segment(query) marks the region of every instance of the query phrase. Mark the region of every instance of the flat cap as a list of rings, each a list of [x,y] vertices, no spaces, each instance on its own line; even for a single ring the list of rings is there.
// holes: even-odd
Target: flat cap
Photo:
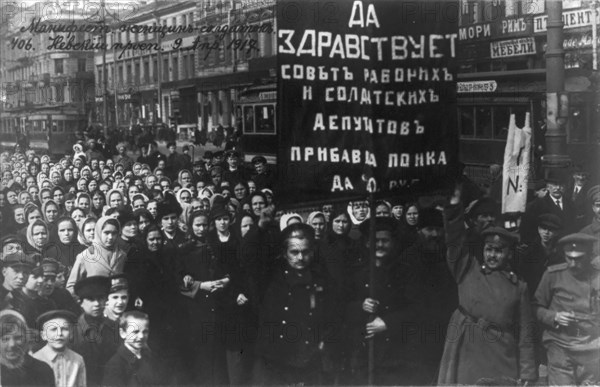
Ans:
[[[600,185],[595,185],[588,190],[587,195],[588,200],[593,203],[599,201],[600,201]]]
[[[111,286],[111,282],[109,278],[105,276],[91,276],[82,279],[76,282],[74,286],[74,292],[81,300],[86,298],[90,299],[98,297],[104,297],[108,296]]]
[[[34,274],[44,276],[57,276],[59,269],[59,262],[54,259],[50,258],[44,258],[40,265],[36,266],[34,270],[33,269]]]
[[[263,156],[256,156],[252,158],[251,163],[254,164],[261,163],[265,163],[266,165],[267,161],[266,158]]]
[[[35,267],[36,263],[32,256],[29,255],[22,252],[16,252],[7,255],[4,257],[3,266],[6,267],[25,267],[31,269]]]
[[[40,315],[36,320],[37,325],[38,329],[42,329],[44,324],[49,321],[53,319],[60,318],[64,319],[70,323],[75,323],[77,320],[77,316],[73,313],[67,310],[51,310]]]
[[[499,238],[510,244],[513,244],[517,242],[519,238],[515,233],[510,232],[502,227],[492,226],[493,227],[486,228],[481,234],[486,240],[488,236],[489,237],[494,237],[495,239]]]
[[[550,213],[546,213],[541,215],[538,217],[538,226],[543,226],[548,228],[552,230],[557,230],[561,229],[563,225],[561,220],[560,217],[554,214]]]
[[[23,240],[18,237],[17,235],[13,234],[6,234],[8,235],[4,235],[0,240],[0,247],[2,247],[6,245],[6,244],[13,243],[23,244]]]
[[[128,290],[129,288],[129,284],[127,278],[124,274],[118,274],[110,277],[109,276],[111,283],[109,294],[112,293],[122,290]]]
[[[230,158],[240,158],[241,156],[240,152],[233,150],[231,150],[227,152],[227,157]]]
[[[209,159],[213,157],[213,155],[212,151],[205,151],[203,155],[204,160],[205,159]]]

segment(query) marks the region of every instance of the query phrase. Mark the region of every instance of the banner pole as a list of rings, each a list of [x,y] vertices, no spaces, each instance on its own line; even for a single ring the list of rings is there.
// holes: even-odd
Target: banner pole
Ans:
[[[375,232],[376,228],[375,221],[375,203],[373,190],[371,190],[369,194],[369,205],[370,209],[369,218],[369,233],[368,237],[369,243],[369,263],[370,267],[369,274],[369,297],[374,299],[376,295],[374,291],[375,283],[375,253],[376,249],[375,242]],[[375,347],[374,338],[370,338],[368,345],[368,385],[374,385],[375,351]],[[376,317],[375,314],[371,314],[369,320],[371,321]]]

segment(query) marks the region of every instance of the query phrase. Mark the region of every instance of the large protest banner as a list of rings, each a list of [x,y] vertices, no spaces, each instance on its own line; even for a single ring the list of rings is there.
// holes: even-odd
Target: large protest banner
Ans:
[[[458,21],[458,4],[451,1],[339,1],[332,2],[294,1],[278,1],[278,88],[280,140],[278,159],[280,174],[280,196],[288,201],[333,199],[367,192],[367,187],[375,187],[378,193],[416,194],[438,191],[445,188],[457,164],[458,142],[456,96],[456,57]]]

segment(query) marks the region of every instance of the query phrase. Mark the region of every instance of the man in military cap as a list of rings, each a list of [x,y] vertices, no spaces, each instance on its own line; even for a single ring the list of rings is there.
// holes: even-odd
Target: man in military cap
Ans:
[[[0,253],[0,260],[3,260],[5,256],[13,253],[22,252],[23,250],[22,246],[24,242],[16,235],[12,234],[8,234],[3,236],[0,240],[0,244],[2,249]]]
[[[558,252],[556,248],[556,243],[560,235],[562,228],[562,220],[556,214],[547,213],[539,216],[537,226],[537,235],[533,242],[528,245],[520,245],[517,250],[517,255],[515,261],[515,269],[520,276],[527,282],[530,293],[533,296],[541,279],[544,272],[548,266],[564,262],[563,256],[562,252]]]
[[[593,250],[594,258],[593,257],[594,266],[600,267],[600,206],[600,185],[597,185],[590,188],[587,193],[587,198],[592,208],[593,216],[592,222],[582,229],[580,232],[586,234],[596,237]]]
[[[207,182],[206,181],[208,180],[209,174],[207,169],[206,168],[205,161],[201,159],[202,160],[197,160],[193,163],[192,174],[192,181],[195,186],[199,181]]]
[[[74,333],[74,340],[72,349],[84,358],[86,366],[88,386],[101,385],[104,365],[116,351],[119,344],[118,334],[114,329],[114,324],[103,315],[105,305],[111,284],[109,278],[104,276],[91,276],[80,280],[74,285],[74,291],[79,300],[80,305],[83,311],[77,322],[77,326]]]
[[[61,264],[53,258],[44,258],[41,264],[43,272],[43,277],[42,284],[38,293],[41,299],[50,304],[50,303],[54,304],[56,309],[66,310],[70,311],[78,316],[80,314],[81,310],[77,302],[75,301],[70,292],[63,287],[57,287],[56,283]]]
[[[28,255],[22,252],[16,252],[5,255],[2,264],[2,269],[3,283],[0,289],[0,310],[5,308],[10,305],[13,297],[12,293],[19,290],[24,286],[28,279],[31,271],[35,265],[35,261]]]
[[[256,184],[257,190],[261,190],[265,188],[274,189],[275,179],[274,173],[270,169],[268,165],[265,157],[260,155],[255,157],[251,160],[253,167],[254,165],[255,173],[252,177],[252,179]]]
[[[543,276],[534,297],[537,319],[544,326],[543,342],[547,351],[548,363],[548,385],[598,385],[600,380],[600,272],[591,265],[592,248],[595,238],[586,234],[576,233],[561,238],[558,242],[563,251],[566,262],[549,267]]]
[[[522,221],[520,230],[521,242],[529,245],[534,241],[537,235],[537,222],[540,215],[548,213],[555,214],[561,219],[564,233],[572,232],[574,224],[575,214],[572,201],[565,200],[564,194],[565,190],[565,177],[563,172],[551,170],[546,180],[546,187],[548,192],[544,197],[535,199],[527,205]]]
[[[20,289],[13,292],[12,307],[24,316],[29,327],[34,328],[37,317],[46,312],[56,309],[55,303],[47,298],[39,296],[44,280],[44,275],[48,274],[56,276],[57,264],[55,268],[47,262],[43,262],[32,269],[24,286]]]

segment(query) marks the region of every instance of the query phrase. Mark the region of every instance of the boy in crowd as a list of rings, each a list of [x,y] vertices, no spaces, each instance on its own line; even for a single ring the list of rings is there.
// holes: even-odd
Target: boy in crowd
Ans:
[[[138,311],[130,311],[124,313],[119,319],[119,333],[123,341],[117,351],[107,363],[104,372],[103,385],[116,385],[120,386],[145,385],[157,385],[166,384],[157,362],[147,345],[150,327],[148,314]]]
[[[100,384],[102,378],[103,368],[106,363],[115,352],[119,344],[119,340],[114,329],[114,324],[104,317],[103,313],[111,283],[109,278],[104,276],[91,276],[80,280],[74,285],[74,291],[79,300],[83,313],[77,321],[77,328],[74,333],[74,341],[73,350],[81,354],[85,361],[87,377],[87,384],[92,386]]]
[[[129,298],[129,284],[124,274],[119,274],[114,276],[110,277],[111,282],[111,286],[104,312],[105,317],[112,321],[117,321],[123,314],[128,306]]]
[[[53,370],[56,386],[67,387],[84,387],[87,385],[85,364],[82,356],[67,347],[71,337],[72,325],[77,319],[76,315],[66,310],[53,310],[40,315],[37,320],[41,338],[46,344],[43,348],[33,354],[33,357],[48,364]]]

